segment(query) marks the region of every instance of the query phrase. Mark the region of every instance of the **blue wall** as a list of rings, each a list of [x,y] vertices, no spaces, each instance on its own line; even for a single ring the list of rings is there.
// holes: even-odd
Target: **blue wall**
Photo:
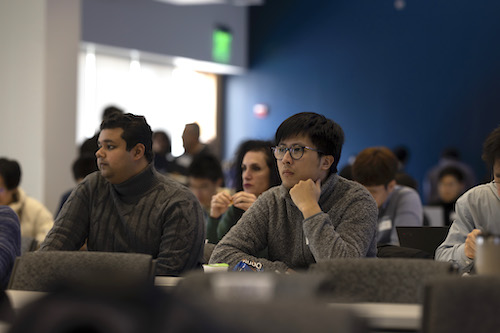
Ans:
[[[349,156],[369,146],[384,145],[392,148],[400,144],[408,145],[411,154],[407,171],[421,182],[426,170],[436,163],[442,149],[452,145],[461,149],[462,159],[474,168],[480,180],[488,172],[480,158],[482,143],[487,134],[500,124],[500,2],[491,0],[478,2],[462,0],[445,1],[423,0],[407,0],[407,6],[402,10],[395,10],[393,0],[267,0],[265,6],[253,7],[250,12],[250,69],[247,75],[227,79],[225,153],[229,158],[241,140],[252,137],[269,138],[284,119],[297,112],[312,111],[324,114],[339,123],[346,133],[346,141],[339,166],[346,165]],[[271,109],[266,119],[257,119],[251,111],[255,103],[267,103]]]

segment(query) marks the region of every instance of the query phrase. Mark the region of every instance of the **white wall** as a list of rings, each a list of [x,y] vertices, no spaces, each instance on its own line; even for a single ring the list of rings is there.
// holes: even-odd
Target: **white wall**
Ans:
[[[0,155],[17,160],[21,165],[23,173],[21,185],[28,194],[45,203],[50,210],[54,212],[61,193],[73,185],[70,166],[76,155],[74,140],[76,109],[76,63],[80,33],[80,0],[24,0],[22,1],[0,1],[0,8],[0,94]]]

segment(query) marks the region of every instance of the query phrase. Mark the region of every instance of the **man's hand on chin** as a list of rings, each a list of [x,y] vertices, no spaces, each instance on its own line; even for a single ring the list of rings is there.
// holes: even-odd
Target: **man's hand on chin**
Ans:
[[[306,180],[302,180],[290,189],[290,195],[293,201],[302,213],[305,219],[318,213],[322,211],[318,203],[319,198],[321,193],[321,180],[319,179],[315,182],[311,179]]]

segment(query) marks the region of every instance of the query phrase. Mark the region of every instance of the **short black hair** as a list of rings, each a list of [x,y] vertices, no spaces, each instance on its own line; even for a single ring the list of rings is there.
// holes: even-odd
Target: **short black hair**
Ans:
[[[218,181],[219,179],[223,179],[223,173],[221,164],[218,158],[212,154],[208,153],[201,153],[194,156],[192,161],[188,168],[188,177],[197,178],[208,179],[214,182]]]
[[[272,187],[280,184],[281,182],[277,166],[276,160],[272,151],[273,144],[271,141],[257,140],[248,140],[241,143],[236,153],[236,157],[234,161],[234,167],[236,171],[234,177],[234,185],[236,192],[243,191],[242,176],[242,164],[245,154],[250,151],[258,152],[262,152],[265,154],[266,164],[270,171],[269,185]]]
[[[493,168],[495,161],[500,159],[500,126],[499,126],[491,132],[486,139],[483,144],[483,151],[482,158],[486,163],[489,168]]]
[[[342,149],[344,142],[344,131],[338,124],[322,115],[311,112],[303,112],[294,115],[286,119],[278,128],[275,135],[275,143],[278,144],[283,140],[294,136],[305,135],[309,137],[316,148],[326,155],[333,155],[334,161],[330,169],[330,173],[336,173],[341,154]]]
[[[145,156],[148,162],[151,163],[153,159],[152,142],[152,131],[145,118],[145,117],[139,115],[115,113],[104,119],[100,126],[100,130],[107,129],[122,128],[123,132],[121,136],[126,142],[126,148],[128,152],[139,143],[143,144],[145,147]]]
[[[444,168],[439,172],[438,176],[438,180],[440,180],[444,177],[448,175],[451,175],[461,183],[463,183],[465,179],[465,176],[463,171],[457,167],[451,165]]]
[[[83,179],[88,175],[98,170],[96,159],[95,155],[89,154],[83,154],[76,159],[73,163],[72,168],[73,176],[75,181],[81,178]]]
[[[8,190],[12,190],[18,187],[20,183],[21,177],[21,170],[20,166],[18,162],[14,160],[10,160],[6,158],[0,158],[0,174],[3,178],[5,185]]]

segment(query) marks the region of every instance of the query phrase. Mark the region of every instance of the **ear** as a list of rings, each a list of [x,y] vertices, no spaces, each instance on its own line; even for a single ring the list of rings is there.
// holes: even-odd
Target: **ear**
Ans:
[[[323,170],[329,170],[334,162],[334,157],[331,155],[324,155],[323,157],[322,155],[321,168]]]
[[[132,151],[134,160],[138,160],[142,158],[144,156],[145,152],[145,148],[144,144],[140,143],[139,143],[134,147],[133,147],[131,151]]]

